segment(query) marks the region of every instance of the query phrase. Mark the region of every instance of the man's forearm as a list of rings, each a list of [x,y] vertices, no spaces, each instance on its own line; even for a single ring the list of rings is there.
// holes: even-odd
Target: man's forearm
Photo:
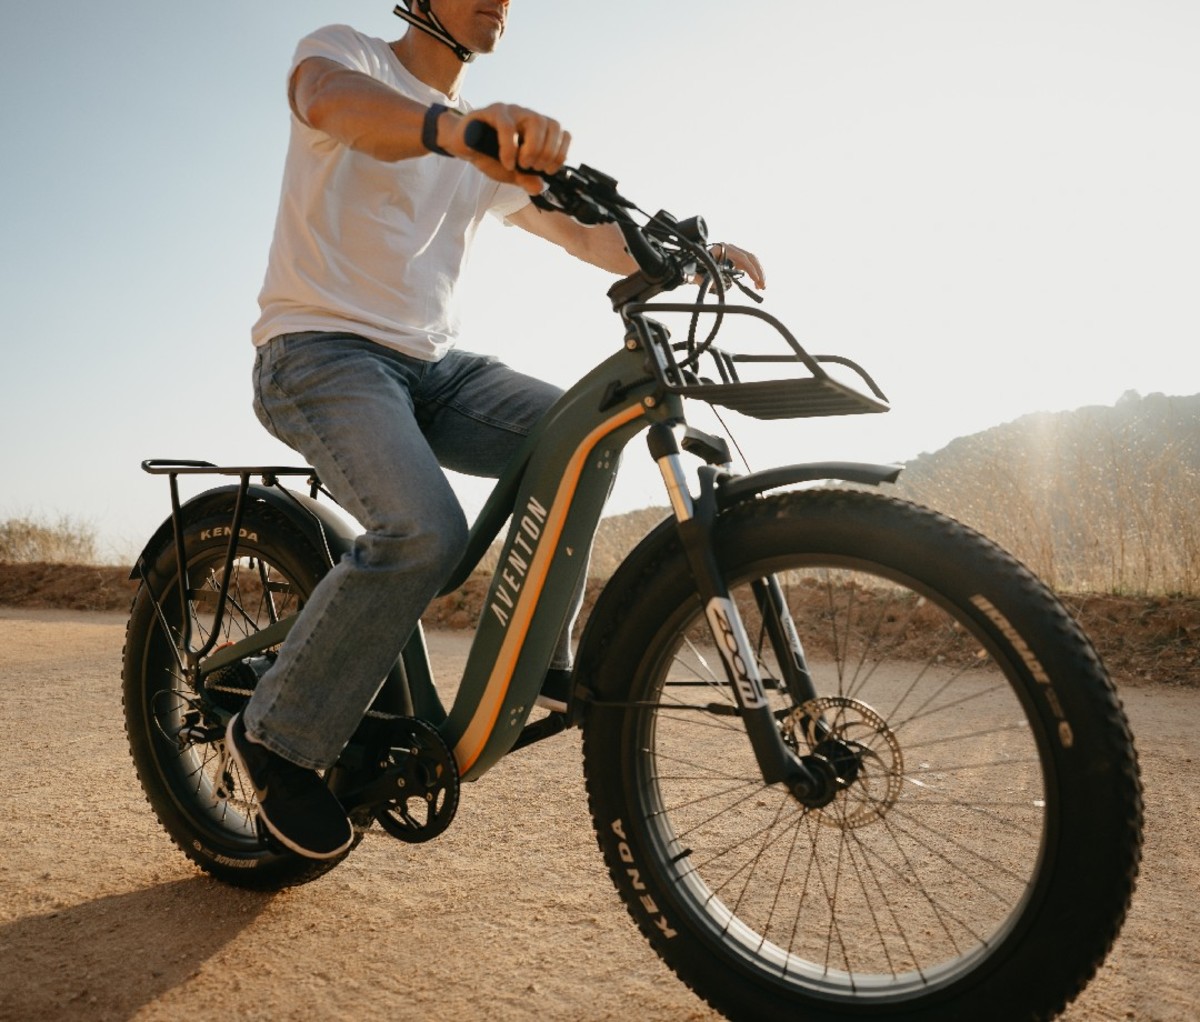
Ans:
[[[360,152],[388,162],[424,156],[430,151],[421,137],[428,106],[395,91],[384,84],[326,58],[312,57],[300,63],[293,76],[289,98],[294,113],[301,121]],[[533,193],[542,185],[536,176],[516,168],[531,168],[540,172],[553,172],[563,164],[570,137],[556,121],[516,105],[495,103],[472,112],[469,119],[483,120],[497,131],[500,144],[500,160],[484,156],[465,145],[464,128],[468,119],[453,111],[443,112],[434,125],[438,150],[473,163],[482,173],[496,180],[517,184]]]
[[[623,276],[632,273],[637,269],[637,265],[627,251],[623,237],[617,225],[611,223],[588,227],[571,222],[571,227],[565,232],[567,236],[562,247],[578,258],[600,268]]]

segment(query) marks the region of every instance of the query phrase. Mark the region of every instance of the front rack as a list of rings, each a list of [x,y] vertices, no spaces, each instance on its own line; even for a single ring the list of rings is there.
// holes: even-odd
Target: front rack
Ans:
[[[783,419],[885,412],[889,410],[888,399],[863,368],[843,356],[810,355],[778,319],[758,309],[746,306],[717,306],[689,303],[640,303],[627,306],[624,313],[637,330],[644,347],[653,355],[652,362],[665,389],[681,396],[720,405],[759,419]],[[791,353],[776,355],[733,354],[710,345],[699,345],[692,356],[680,363],[676,353],[687,346],[672,345],[668,329],[648,316],[648,312],[720,315],[747,315],[770,324],[788,344]],[[803,367],[809,375],[766,381],[745,381],[740,378],[737,364],[768,363]],[[870,395],[831,377],[823,366],[836,363],[852,370],[869,389]],[[720,380],[702,380],[695,375],[693,364],[704,353],[713,358]]]

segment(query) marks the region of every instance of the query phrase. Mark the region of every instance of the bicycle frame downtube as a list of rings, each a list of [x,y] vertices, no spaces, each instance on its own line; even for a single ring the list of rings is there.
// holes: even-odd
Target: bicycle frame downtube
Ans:
[[[528,461],[513,470],[521,473],[510,526],[481,616],[458,693],[442,732],[466,780],[478,777],[513,748],[532,709],[560,635],[568,619],[577,587],[582,584],[595,531],[619,465],[620,453],[631,438],[652,423],[682,414],[681,400],[672,396],[660,405],[655,398],[658,386],[643,370],[644,351],[627,349],[615,354],[582,379],[553,406],[541,423]],[[511,486],[511,478],[502,476],[496,488]],[[615,389],[614,381],[627,381]]]

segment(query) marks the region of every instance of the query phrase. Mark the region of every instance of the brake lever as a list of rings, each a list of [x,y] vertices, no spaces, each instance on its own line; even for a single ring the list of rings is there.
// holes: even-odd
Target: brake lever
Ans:
[[[735,286],[747,297],[759,304],[764,303],[764,297],[755,291],[743,282],[744,272],[735,268],[732,262],[726,259],[718,264],[718,268],[722,289],[726,291]],[[698,282],[702,284],[710,277],[707,268],[701,265],[699,269]]]
[[[745,274],[741,271],[729,275],[728,280],[733,284],[746,296],[758,304],[762,304],[765,300],[763,296],[744,283],[742,278]]]
[[[552,175],[547,178],[549,187],[547,191],[531,197],[531,201],[537,208],[553,212],[560,212],[588,226],[612,222],[616,219],[604,206],[589,195],[578,191],[573,187],[563,187],[563,181]]]

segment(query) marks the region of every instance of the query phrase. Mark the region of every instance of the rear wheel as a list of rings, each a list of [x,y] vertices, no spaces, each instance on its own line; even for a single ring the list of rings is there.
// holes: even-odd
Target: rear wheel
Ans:
[[[664,960],[703,997],[732,1018],[1015,1020],[1049,1017],[1079,992],[1109,949],[1127,910],[1140,855],[1141,798],[1132,740],[1113,689],[1089,642],[1048,590],[996,546],[957,523],[923,509],[871,494],[821,491],[751,501],[722,515],[715,530],[718,559],[758,653],[785,742],[838,774],[840,790],[826,806],[806,808],[781,785],[765,786],[708,634],[682,551],[669,531],[613,579],[617,598],[605,601],[581,654],[579,678],[594,697],[584,718],[585,766],[592,816],[612,877],[631,914]],[[789,632],[765,621],[751,588],[768,575],[780,581],[816,691],[803,692],[781,638]]]
[[[126,729],[135,766],[148,800],[165,829],[182,851],[205,871],[236,885],[273,889],[312,880],[342,860],[317,861],[298,856],[268,840],[257,820],[257,804],[252,787],[225,753],[223,737],[226,721],[244,706],[260,674],[270,665],[275,648],[199,679],[188,677],[175,651],[185,612],[190,620],[194,648],[205,642],[215,626],[220,628],[217,647],[243,638],[297,612],[327,568],[326,557],[283,517],[262,506],[247,511],[231,575],[227,605],[219,626],[213,622],[228,544],[229,516],[219,516],[187,525],[184,536],[190,590],[185,608],[180,605],[174,544],[169,542],[149,557],[148,581],[136,593],[127,629],[123,670],[123,697]]]

